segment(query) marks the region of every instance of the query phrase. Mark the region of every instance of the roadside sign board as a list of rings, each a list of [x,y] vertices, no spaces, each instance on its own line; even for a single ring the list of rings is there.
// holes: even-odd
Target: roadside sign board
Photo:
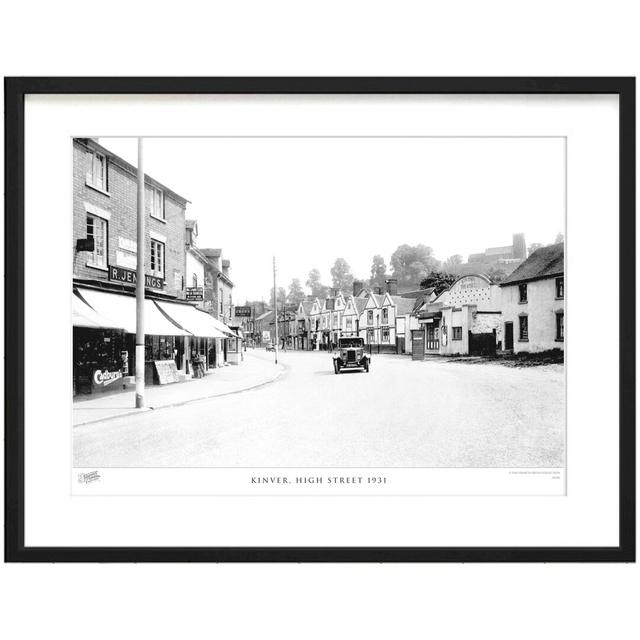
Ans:
[[[160,385],[179,382],[178,370],[174,360],[164,360],[162,361],[154,361],[154,362],[158,376],[158,380]]]
[[[247,306],[236,306],[235,309],[234,313],[235,317],[251,317],[252,313],[251,312],[251,307]]]
[[[137,283],[137,276],[136,271],[112,265],[110,264],[108,273],[109,275],[109,280],[114,281],[122,282],[134,285]],[[157,289],[164,289],[164,279],[159,277],[147,274],[145,277],[145,287]]]
[[[186,301],[203,301],[203,287],[186,287]]]

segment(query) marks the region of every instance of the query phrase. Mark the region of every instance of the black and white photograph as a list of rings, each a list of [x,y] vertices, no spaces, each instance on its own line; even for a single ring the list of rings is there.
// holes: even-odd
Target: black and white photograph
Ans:
[[[25,355],[7,360],[25,368],[25,384],[8,377],[15,425],[24,419],[23,458],[18,431],[8,430],[11,476],[24,481],[24,531],[12,530],[33,558],[56,548],[55,557],[108,558],[128,560],[191,559],[238,561],[562,560],[580,557],[629,558],[628,486],[629,381],[633,378],[630,277],[633,254],[629,201],[631,153],[625,79],[487,80],[294,79],[132,80],[93,81],[59,80],[59,94],[25,94],[23,129],[24,177],[15,175],[9,200],[25,221],[10,229],[22,272],[9,272],[10,300],[24,299],[24,316],[9,319],[8,331]],[[46,321],[48,342],[38,339]]]
[[[327,483],[331,476],[305,473],[304,468],[494,468],[545,469],[555,478],[565,465],[565,268],[566,138],[559,137],[326,137],[127,138],[87,137],[73,139],[73,461],[76,468],[144,467],[257,468],[251,483],[272,482],[273,468],[303,469],[298,473],[277,476],[277,484]],[[562,480],[549,490],[564,491]]]

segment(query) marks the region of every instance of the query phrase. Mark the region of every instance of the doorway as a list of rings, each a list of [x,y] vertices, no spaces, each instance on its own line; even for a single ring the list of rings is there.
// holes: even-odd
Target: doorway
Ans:
[[[504,350],[513,350],[513,322],[505,322],[505,343]]]

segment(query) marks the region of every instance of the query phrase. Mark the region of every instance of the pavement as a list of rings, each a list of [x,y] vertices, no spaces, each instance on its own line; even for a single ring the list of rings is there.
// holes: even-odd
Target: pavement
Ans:
[[[232,365],[211,369],[204,378],[187,380],[181,383],[147,386],[145,390],[145,409],[135,409],[135,391],[129,391],[95,396],[74,401],[73,408],[73,425],[78,426],[120,417],[129,417],[148,411],[183,405],[192,402],[246,391],[274,381],[282,374],[284,367],[275,365],[273,353],[267,356],[262,351],[248,351],[244,355],[244,361],[237,365]]]
[[[442,359],[418,361],[402,356],[373,354],[370,373],[347,371],[334,375],[330,353],[289,351],[278,354],[284,369],[275,382],[248,391],[79,426],[74,429],[74,465],[82,467],[506,467],[563,467],[565,450],[565,392],[563,364],[514,369],[493,363],[469,364]],[[256,350],[251,357],[273,366],[273,355]]]

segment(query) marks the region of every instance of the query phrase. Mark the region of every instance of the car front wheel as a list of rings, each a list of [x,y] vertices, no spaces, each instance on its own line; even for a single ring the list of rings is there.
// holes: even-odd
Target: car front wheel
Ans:
[[[364,371],[368,373],[369,371],[369,360],[367,359],[364,364]]]
[[[335,374],[338,374],[340,371],[340,365],[337,360],[334,360],[334,370]]]

